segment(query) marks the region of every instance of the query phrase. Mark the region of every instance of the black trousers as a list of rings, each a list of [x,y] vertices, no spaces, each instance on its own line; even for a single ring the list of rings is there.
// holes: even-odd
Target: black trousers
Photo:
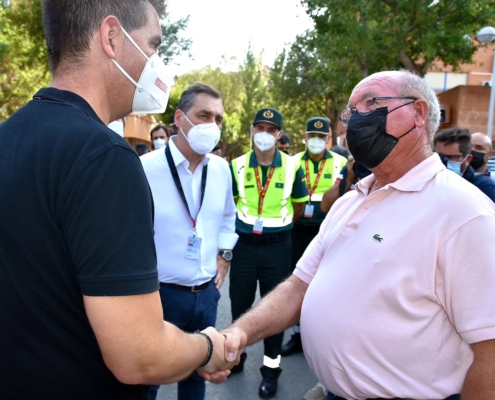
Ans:
[[[259,235],[241,235],[233,251],[233,257],[230,270],[230,284],[229,291],[231,303],[232,321],[236,320],[251,307],[254,303],[258,280],[260,288],[260,293],[263,297],[291,274],[291,241],[290,230],[282,233]],[[280,355],[284,332],[264,339],[264,354],[268,357],[274,359]]]
[[[292,231],[292,270],[294,270],[297,263],[304,253],[306,249],[317,234],[319,230],[320,225],[314,226],[303,226],[296,223]]]

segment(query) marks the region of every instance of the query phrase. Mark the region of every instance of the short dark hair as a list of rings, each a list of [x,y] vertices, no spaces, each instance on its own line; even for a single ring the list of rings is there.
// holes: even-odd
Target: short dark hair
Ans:
[[[290,137],[286,134],[284,133],[278,140],[279,143],[284,144],[290,144],[291,142]]]
[[[471,135],[469,130],[465,128],[455,128],[450,128],[440,131],[434,138],[434,148],[438,142],[443,143],[447,145],[455,143],[459,143],[459,150],[463,155],[467,155],[471,153],[471,147],[472,149],[471,140]]]
[[[159,123],[161,124],[159,124],[152,128],[150,132],[150,137],[152,141],[153,139],[153,133],[163,128],[168,138],[169,136],[168,130],[165,124]]]
[[[137,153],[141,156],[142,155],[149,151],[149,147],[146,144],[142,143],[138,143],[135,148]]]
[[[217,99],[223,100],[220,92],[211,86],[200,82],[196,82],[188,87],[181,95],[177,109],[187,113],[194,104],[196,100],[197,95],[201,94],[205,94]]]
[[[110,15],[117,17],[124,28],[129,32],[142,27],[149,23],[146,8],[148,3],[152,5],[161,17],[165,12],[165,0],[43,0],[43,24],[48,53],[48,57],[52,74],[56,71],[64,59],[75,64],[80,63],[89,49],[91,40],[104,18]]]

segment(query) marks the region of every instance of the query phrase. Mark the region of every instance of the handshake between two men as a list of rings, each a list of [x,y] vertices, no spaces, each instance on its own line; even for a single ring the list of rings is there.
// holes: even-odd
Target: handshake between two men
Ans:
[[[295,276],[291,276],[285,281],[278,285],[276,289],[263,298],[257,305],[237,320],[230,326],[220,332],[211,327],[202,331],[210,336],[213,342],[213,354],[207,365],[197,370],[199,375],[212,383],[221,383],[227,380],[231,368],[240,363],[240,357],[246,346],[283,331],[299,321],[302,302],[307,289],[308,285]]]

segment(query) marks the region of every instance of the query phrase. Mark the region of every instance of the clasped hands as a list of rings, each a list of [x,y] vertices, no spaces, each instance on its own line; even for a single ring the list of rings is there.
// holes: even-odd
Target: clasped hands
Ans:
[[[197,370],[198,374],[205,379],[216,384],[225,382],[230,374],[230,369],[239,364],[241,355],[247,343],[247,335],[239,328],[232,326],[220,332],[213,327],[209,327],[202,331],[210,337],[213,343],[213,353],[211,358],[207,365]]]

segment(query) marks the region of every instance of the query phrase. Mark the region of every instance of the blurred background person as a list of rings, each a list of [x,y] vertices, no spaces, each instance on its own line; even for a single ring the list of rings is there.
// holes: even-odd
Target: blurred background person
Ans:
[[[168,142],[169,134],[168,136],[167,128],[165,124],[159,124],[152,128],[152,129],[150,133],[150,137],[152,145],[152,150],[157,150],[166,146]]]
[[[284,133],[285,134],[282,134],[280,138],[277,140],[276,147],[278,150],[284,152],[285,154],[289,154],[290,145],[291,141],[289,136],[288,135]]]
[[[434,151],[438,153],[443,162],[448,169],[461,176],[479,189],[493,201],[495,202],[495,183],[484,173],[476,172],[471,164],[473,157],[471,153],[472,148],[471,139],[471,135],[468,129],[455,127],[446,129],[438,133],[434,138]]]
[[[149,147],[144,143],[138,143],[136,146],[136,151],[140,157],[142,155],[150,152]]]
[[[487,135],[483,133],[478,132],[471,135],[471,141],[472,147],[471,154],[473,158],[470,165],[474,168],[475,172],[484,174],[490,177],[491,173],[488,167],[488,162],[495,154],[493,150],[492,143],[491,139]]]

